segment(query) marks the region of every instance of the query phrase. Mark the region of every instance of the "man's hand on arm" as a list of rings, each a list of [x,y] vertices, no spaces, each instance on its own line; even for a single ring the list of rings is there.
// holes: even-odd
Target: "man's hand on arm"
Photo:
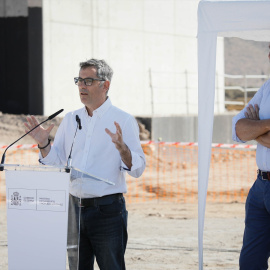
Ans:
[[[53,124],[46,129],[45,129],[41,126],[38,127],[28,134],[36,141],[36,142],[39,146],[41,148],[47,145],[48,146],[43,149],[40,149],[40,151],[42,155],[43,158],[47,156],[50,151],[51,145],[50,147],[50,142],[48,145],[49,139],[49,135],[54,126]],[[27,132],[32,129],[39,124],[36,118],[32,115],[32,116],[27,117],[27,122],[24,123],[25,127],[26,127],[25,132]]]
[[[256,138],[255,140],[262,145],[268,148],[270,148],[270,131]]]
[[[244,141],[255,140],[260,136],[264,135],[270,131],[270,119],[260,120],[259,115],[259,108],[257,104],[256,103],[254,107],[250,104],[245,113],[246,118],[243,118],[237,121],[235,128],[236,130],[237,137]]]
[[[247,108],[245,113],[246,119],[256,120],[260,120],[259,115],[259,108],[257,104],[254,105],[254,107],[250,104]]]
[[[122,135],[122,131],[120,125],[116,122],[114,122],[114,123],[116,127],[116,133],[112,133],[109,129],[106,128],[105,130],[107,134],[111,137],[112,141],[119,152],[122,160],[129,169],[131,169],[132,165],[132,158],[131,153],[129,149],[125,143],[124,143]]]

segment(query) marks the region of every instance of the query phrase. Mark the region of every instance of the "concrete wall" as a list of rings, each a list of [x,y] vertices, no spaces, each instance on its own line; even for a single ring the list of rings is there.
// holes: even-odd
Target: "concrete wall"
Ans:
[[[91,58],[100,58],[105,59],[115,71],[109,94],[112,99],[113,104],[136,116],[172,116],[184,114],[197,114],[197,98],[197,7],[199,0],[87,0],[43,0],[44,64],[44,114],[48,115],[63,107],[66,112],[81,106],[78,95],[78,91],[73,82],[73,77],[78,76],[78,62]],[[224,112],[224,99],[223,80],[221,76],[218,81],[218,92],[216,96],[217,101],[215,111],[220,113]],[[223,40],[219,39],[218,45],[217,70],[221,75],[224,71],[223,48]],[[188,80],[186,76],[186,70],[188,74]]]
[[[156,141],[160,138],[162,141],[171,142],[198,142],[198,120],[197,116],[179,116],[177,117],[156,117],[152,118],[151,123],[151,139]],[[214,116],[213,137],[212,142],[216,143],[237,144],[232,139],[232,119],[235,114],[220,114]],[[252,141],[247,144],[256,144]]]
[[[26,17],[28,14],[28,5],[27,0],[0,0],[0,17],[16,17],[21,16]]]
[[[155,117],[152,119],[151,132],[151,136],[152,140],[160,140],[168,142],[197,142],[197,116],[179,116],[177,117]]]

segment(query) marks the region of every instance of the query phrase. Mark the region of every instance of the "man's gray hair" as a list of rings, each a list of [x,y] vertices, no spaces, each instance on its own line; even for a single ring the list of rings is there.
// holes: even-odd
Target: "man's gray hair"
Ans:
[[[113,73],[113,71],[111,67],[103,60],[93,59],[91,59],[84,62],[82,62],[79,64],[81,69],[83,69],[89,67],[93,67],[96,69],[97,73],[97,77],[101,79],[111,81]]]

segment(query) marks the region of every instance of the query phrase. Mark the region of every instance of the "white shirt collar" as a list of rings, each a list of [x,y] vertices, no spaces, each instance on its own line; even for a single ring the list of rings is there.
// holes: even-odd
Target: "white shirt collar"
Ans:
[[[107,110],[112,106],[112,103],[109,97],[108,97],[104,103],[99,107],[95,110],[93,111],[93,115],[96,114],[99,118],[103,118],[102,117]],[[89,116],[87,111],[86,106],[84,111],[85,117],[88,117]]]

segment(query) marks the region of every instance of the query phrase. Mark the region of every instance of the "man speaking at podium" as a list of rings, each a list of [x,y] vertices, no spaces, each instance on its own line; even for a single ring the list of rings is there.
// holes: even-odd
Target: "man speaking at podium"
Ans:
[[[113,106],[108,94],[113,71],[104,60],[91,59],[80,63],[79,77],[74,78],[74,83],[78,85],[79,95],[84,107],[78,110],[68,113],[64,118],[56,134],[53,146],[50,146],[49,135],[53,127],[53,124],[46,129],[41,126],[29,133],[37,143],[40,150],[40,163],[48,165],[66,165],[72,149],[72,165],[82,171],[113,182],[116,185],[109,185],[101,181],[85,180],[80,187],[70,184],[70,199],[80,205],[81,209],[80,230],[79,263],[79,270],[89,270],[94,269],[94,262],[95,256],[100,270],[120,270],[125,269],[124,255],[127,242],[127,213],[123,193],[127,192],[125,177],[126,172],[132,176],[137,178],[141,176],[145,168],[145,157],[140,142],[138,125],[133,116]],[[39,124],[34,116],[29,116],[25,125],[27,131]],[[74,136],[79,118],[82,129],[78,130],[74,141]],[[77,269],[77,266],[69,266],[72,268]]]

